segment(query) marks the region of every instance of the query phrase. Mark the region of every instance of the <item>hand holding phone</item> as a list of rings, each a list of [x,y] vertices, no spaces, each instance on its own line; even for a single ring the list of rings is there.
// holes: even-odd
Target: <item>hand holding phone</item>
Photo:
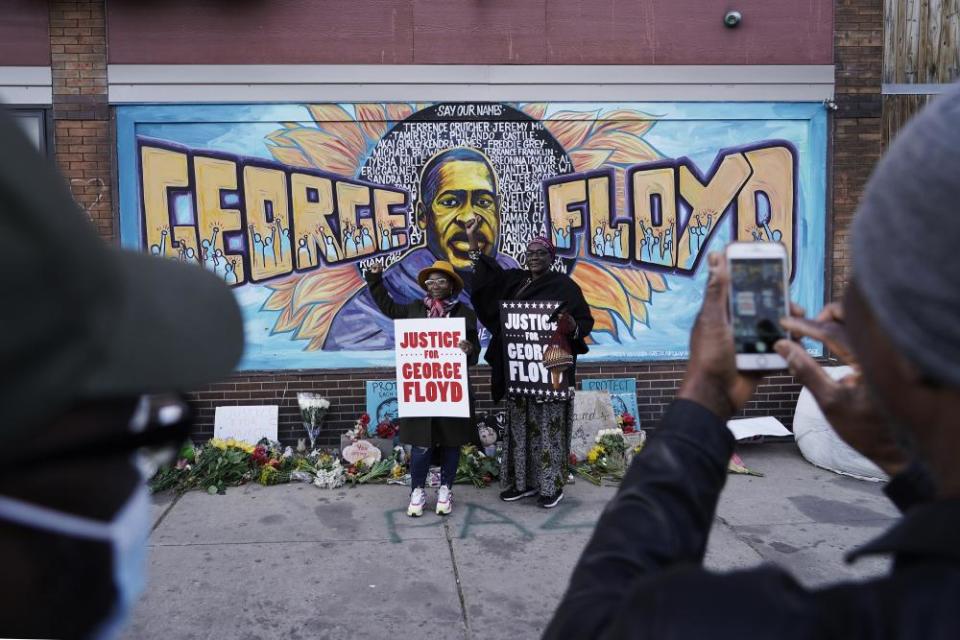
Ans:
[[[759,371],[741,371],[737,369],[734,348],[733,331],[729,314],[730,274],[726,257],[719,253],[709,253],[708,258],[709,276],[702,307],[691,332],[690,347],[690,357],[686,373],[678,393],[678,397],[696,402],[723,419],[727,419],[743,408],[752,396],[763,374]]]
[[[785,368],[788,363],[773,349],[776,341],[789,337],[780,324],[780,319],[789,316],[787,254],[782,244],[769,242],[733,242],[726,247],[726,254],[730,275],[729,308],[734,337],[737,369],[742,370],[772,370]]]

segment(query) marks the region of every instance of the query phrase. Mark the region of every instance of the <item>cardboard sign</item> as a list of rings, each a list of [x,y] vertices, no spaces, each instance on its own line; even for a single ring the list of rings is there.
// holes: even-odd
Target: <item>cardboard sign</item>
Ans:
[[[397,396],[399,417],[470,417],[468,373],[465,353],[460,349],[459,344],[466,336],[464,318],[395,319],[394,324],[396,347]]]
[[[501,324],[503,337],[505,377],[508,397],[523,396],[546,400],[565,400],[570,398],[569,390],[572,385],[570,368],[548,370],[542,363],[543,355],[556,329],[556,322],[548,322],[549,318],[560,305],[559,301],[537,301],[501,301]]]
[[[640,430],[635,378],[604,378],[602,379],[583,379],[582,384],[583,390],[605,390],[610,393],[615,415],[619,416],[628,413],[636,419],[635,429]]]
[[[397,380],[367,380],[366,385],[366,412],[371,418],[371,427],[375,428],[379,424],[385,421],[394,422],[398,417],[397,390]]]
[[[611,429],[617,426],[609,392],[605,391],[580,391],[575,394],[573,403],[571,446],[571,452],[576,456],[578,461],[584,460],[588,451],[594,446],[597,433],[602,429]]]
[[[381,460],[382,452],[370,442],[365,440],[360,440],[343,448],[342,452],[342,456],[349,464],[354,464],[361,460],[369,466]]]
[[[254,444],[263,438],[267,438],[272,441],[278,441],[278,406],[273,404],[268,406],[226,406],[216,407],[214,422],[214,437],[224,439],[232,438]]]

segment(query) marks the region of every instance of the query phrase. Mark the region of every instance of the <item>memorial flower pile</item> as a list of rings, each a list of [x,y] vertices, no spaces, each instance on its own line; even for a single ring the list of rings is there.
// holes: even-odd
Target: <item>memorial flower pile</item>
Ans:
[[[198,447],[189,442],[182,448],[175,463],[158,471],[150,483],[152,491],[174,490],[179,493],[198,488],[213,494],[224,493],[227,487],[240,485],[255,481],[263,485],[283,484],[293,481],[308,482],[332,488],[343,485],[343,469],[338,470],[340,456],[319,451],[296,450],[265,439],[255,444],[233,439],[214,439]]]
[[[594,446],[587,453],[585,462],[574,467],[575,471],[582,477],[599,486],[604,479],[614,482],[619,482],[624,476],[626,465],[625,455],[627,450],[627,445],[623,431],[619,428],[601,430],[597,433]]]

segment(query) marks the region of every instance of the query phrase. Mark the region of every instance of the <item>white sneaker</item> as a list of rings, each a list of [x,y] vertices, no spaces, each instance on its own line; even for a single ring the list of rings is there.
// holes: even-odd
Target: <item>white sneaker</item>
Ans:
[[[411,517],[420,517],[423,513],[423,508],[426,502],[426,494],[422,488],[416,488],[411,493],[410,500],[407,511],[407,515]]]
[[[437,515],[449,515],[452,511],[452,493],[450,488],[442,485],[438,491],[436,510]]]

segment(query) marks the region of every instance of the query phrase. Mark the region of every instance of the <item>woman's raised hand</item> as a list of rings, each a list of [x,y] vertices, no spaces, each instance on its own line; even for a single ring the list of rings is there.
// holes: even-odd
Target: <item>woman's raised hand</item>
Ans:
[[[465,231],[468,241],[470,251],[474,251],[479,250],[479,242],[478,233],[481,220],[480,216],[474,216],[466,221],[465,226]]]
[[[458,346],[465,354],[470,355],[474,349],[473,344],[465,340],[461,340]]]

